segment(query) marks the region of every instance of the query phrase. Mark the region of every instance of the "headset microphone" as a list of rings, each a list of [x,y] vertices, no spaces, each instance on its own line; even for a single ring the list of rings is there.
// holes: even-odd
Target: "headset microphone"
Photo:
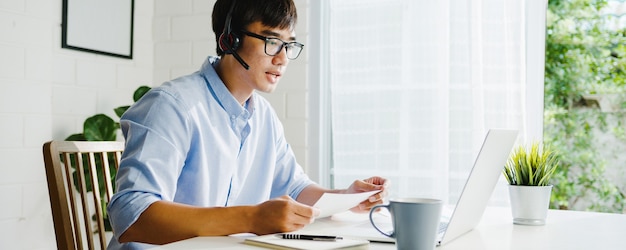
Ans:
[[[232,54],[239,63],[247,70],[249,70],[249,65],[240,57],[236,51],[233,51]]]
[[[218,40],[218,45],[220,49],[225,54],[232,54],[239,63],[247,70],[249,70],[249,65],[240,57],[236,51],[240,43],[240,39],[237,34],[233,33],[231,29],[231,24],[232,14],[236,1],[237,0],[233,0],[232,4],[226,18],[224,29]]]

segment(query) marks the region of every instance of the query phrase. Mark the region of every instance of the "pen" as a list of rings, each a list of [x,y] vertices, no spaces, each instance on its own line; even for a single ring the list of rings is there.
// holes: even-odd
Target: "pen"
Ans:
[[[341,237],[335,236],[315,235],[292,234],[280,234],[276,236],[283,238],[281,239],[293,239],[304,240],[325,241],[332,241],[344,239]]]

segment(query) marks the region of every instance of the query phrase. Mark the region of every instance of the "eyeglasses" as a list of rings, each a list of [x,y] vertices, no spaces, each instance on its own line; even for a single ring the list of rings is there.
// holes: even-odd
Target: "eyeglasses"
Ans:
[[[253,33],[243,30],[241,32],[246,35],[265,41],[265,53],[270,56],[274,56],[281,52],[282,49],[285,48],[287,57],[288,59],[293,60],[297,58],[303,49],[303,44],[294,41],[290,42],[286,42],[278,38],[271,37],[267,37]]]

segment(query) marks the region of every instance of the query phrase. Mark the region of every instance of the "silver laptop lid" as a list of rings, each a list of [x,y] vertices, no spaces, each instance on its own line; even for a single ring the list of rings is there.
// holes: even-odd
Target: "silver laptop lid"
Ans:
[[[517,138],[518,130],[490,129],[487,134],[470,173],[450,220],[447,228],[439,244],[445,244],[472,230],[480,221],[489,199],[498,180],[502,170]]]

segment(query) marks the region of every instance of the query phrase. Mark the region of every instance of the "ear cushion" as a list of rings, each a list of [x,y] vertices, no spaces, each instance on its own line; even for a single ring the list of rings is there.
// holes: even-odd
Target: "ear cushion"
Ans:
[[[239,45],[240,41],[239,37],[235,34],[234,33],[230,33],[226,34],[227,33],[222,33],[219,38],[219,46],[222,51],[226,54],[231,54],[235,51],[236,51]]]

